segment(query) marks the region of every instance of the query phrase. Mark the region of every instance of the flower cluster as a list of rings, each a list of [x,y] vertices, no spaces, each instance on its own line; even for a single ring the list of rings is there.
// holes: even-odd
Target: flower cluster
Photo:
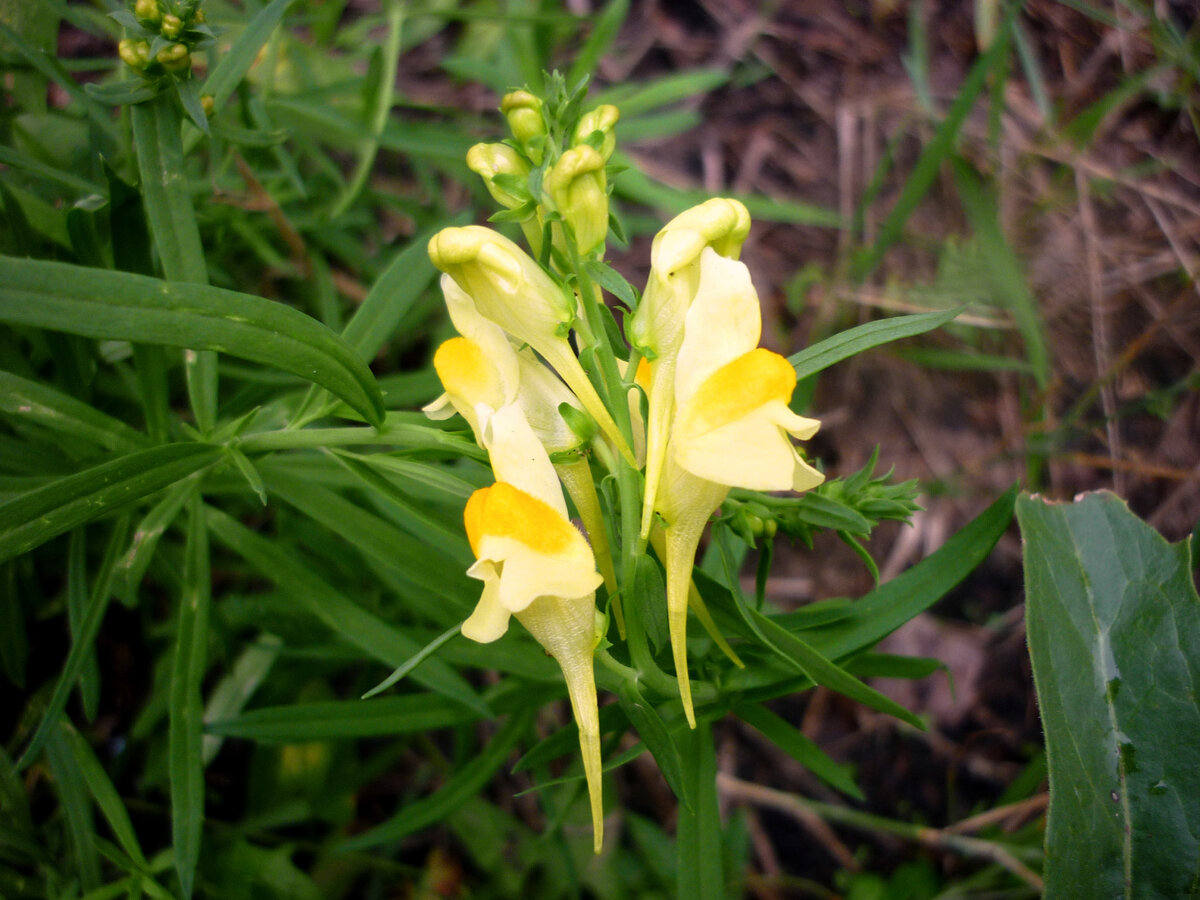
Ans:
[[[514,616],[561,666],[577,724],[591,803],[597,853],[602,842],[599,731],[593,661],[608,624],[594,600],[603,583],[623,637],[619,595],[630,596],[633,565],[650,544],[666,568],[665,603],[679,696],[689,725],[696,726],[685,641],[689,604],[710,623],[690,577],[702,530],[733,487],[759,491],[805,491],[824,480],[791,442],[813,436],[820,424],[788,409],[796,374],[785,358],[759,347],[762,314],[748,270],[737,258],[750,226],[749,213],[736,199],[712,199],[671,219],[653,241],[649,282],[626,323],[628,346],[617,344],[594,280],[609,229],[608,178],[618,112],[611,105],[571,114],[572,103],[548,104],[524,90],[506,95],[501,106],[514,138],[509,142],[472,147],[467,160],[505,211],[498,218],[519,223],[534,255],[487,227],[446,228],[428,244],[457,336],[440,346],[433,362],[446,394],[425,409],[433,417],[461,414],[489,455],[496,483],[473,494],[464,510],[466,532],[477,561],[467,572],[484,583],[480,601],[461,629],[466,637],[486,643],[502,636]],[[602,506],[593,479],[593,462],[621,486],[616,496]],[[587,537],[570,522],[564,487],[586,529]],[[610,530],[623,565],[615,565]]]

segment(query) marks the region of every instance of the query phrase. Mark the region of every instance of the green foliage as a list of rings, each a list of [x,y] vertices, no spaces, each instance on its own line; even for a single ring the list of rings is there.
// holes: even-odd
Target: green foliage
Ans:
[[[1170,545],[1114,495],[1099,492],[1068,504],[1052,504],[1033,496],[1022,496],[1017,510],[1025,548],[1029,643],[1047,747],[1051,800],[1046,833],[1046,897],[1057,898],[1112,896],[1135,898],[1194,896],[1200,884],[1200,846],[1196,839],[1200,785],[1200,714],[1194,688],[1200,656],[1200,600],[1193,582],[1191,541]]]

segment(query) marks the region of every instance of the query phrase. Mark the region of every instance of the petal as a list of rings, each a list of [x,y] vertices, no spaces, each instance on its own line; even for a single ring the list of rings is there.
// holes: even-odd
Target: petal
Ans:
[[[679,353],[675,377],[675,398],[678,405],[686,404],[700,384],[722,367],[756,348],[761,335],[761,313],[758,298],[745,265],[719,255],[709,247],[701,254],[699,287],[686,315],[683,339]],[[789,393],[795,381],[794,372],[788,389]]]
[[[480,643],[489,643],[501,637],[507,630],[511,613],[501,605],[498,599],[498,582],[494,580],[486,583],[482,594],[473,613],[463,622],[462,629],[463,636]]]
[[[569,427],[559,411],[561,404],[565,403],[577,409],[582,409],[579,401],[560,379],[527,348],[518,354],[520,385],[518,401],[533,432],[550,454],[573,449],[580,445],[581,440]]]
[[[686,398],[677,398],[679,408],[676,427],[688,439],[742,418],[750,411],[770,402],[788,403],[796,382],[795,370],[782,356],[758,347],[742,354],[713,372]]]
[[[444,342],[435,353],[434,366],[440,381],[456,407],[462,412],[462,406],[473,407],[481,403],[495,410],[506,404],[506,391],[500,372],[479,344],[464,337],[456,337]]]
[[[505,396],[503,403],[511,402],[517,389],[518,376],[515,352],[504,331],[500,326],[481,315],[472,298],[448,275],[443,275],[440,282],[448,312],[455,328],[461,336],[475,343],[496,370]]]
[[[801,459],[771,410],[760,407],[742,418],[675,444],[675,459],[680,466],[698,477],[725,485],[753,490],[806,490],[824,480],[822,475]]]
[[[489,451],[492,468],[499,482],[504,482],[537,499],[565,522],[567,518],[567,510],[559,482],[546,450],[534,432],[520,406],[514,403],[497,410],[488,420],[484,429],[483,444]]]

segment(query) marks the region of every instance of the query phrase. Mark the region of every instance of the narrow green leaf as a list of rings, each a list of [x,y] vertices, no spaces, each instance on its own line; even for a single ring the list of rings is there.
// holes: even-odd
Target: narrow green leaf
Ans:
[[[716,765],[711,724],[700,720],[696,728],[685,733],[680,742],[688,793],[696,799],[691,810],[681,806],[678,816],[676,843],[677,861],[677,900],[726,900],[726,889],[723,868],[721,824],[716,785]]]
[[[446,630],[424,646],[421,651],[392,672],[380,683],[363,694],[362,699],[369,699],[381,693],[394,685],[401,680],[414,668],[427,658],[438,651],[445,644],[460,633],[462,627],[460,623]]]
[[[18,171],[23,171],[42,179],[58,185],[79,195],[84,196],[101,193],[100,187],[70,172],[66,172],[10,148],[0,145],[0,164]]]
[[[170,785],[172,830],[176,870],[184,898],[192,895],[201,842],[204,814],[203,716],[202,683],[206,668],[211,585],[210,555],[203,503],[198,493],[190,497],[183,574],[183,588],[179,606],[168,706],[169,728],[168,769]]]
[[[141,848],[127,810],[118,793],[92,749],[81,735],[64,721],[60,726],[60,732],[64,736],[78,768],[94,801],[107,821],[120,846],[139,868],[148,869],[148,863]]]
[[[46,743],[47,761],[66,821],[68,834],[75,864],[73,870],[84,890],[94,889],[100,882],[100,864],[97,852],[94,823],[85,780],[66,738],[66,726],[59,725],[50,730]]]
[[[10,682],[23,692],[26,686],[26,669],[30,652],[29,639],[26,629],[24,609],[17,585],[17,562],[0,564],[0,666]]]
[[[18,764],[18,769],[24,769],[34,761],[51,736],[65,707],[73,686],[83,669],[84,661],[92,650],[111,595],[111,578],[114,565],[128,532],[128,520],[122,517],[114,528],[101,563],[94,580],[88,606],[42,718]]]
[[[432,795],[407,805],[389,820],[365,833],[344,841],[338,848],[344,852],[351,852],[398,841],[404,837],[443,820],[452,812],[477,794],[499,770],[532,720],[533,710],[527,710],[513,715],[482,751],[459,767],[441,789]]]
[[[1067,504],[1055,504],[1025,494],[1016,502],[1024,549],[1029,647],[1046,741],[1050,789],[1045,872],[1047,897],[1183,898],[1196,896],[1200,886],[1200,711],[1195,688],[1200,681],[1200,601],[1192,576],[1190,542],[1172,545],[1134,515],[1120,498],[1104,491]]]
[[[881,226],[874,244],[860,253],[851,265],[855,279],[865,279],[877,266],[888,249],[900,239],[905,225],[938,175],[942,165],[952,154],[960,131],[981,93],[987,85],[989,73],[1006,60],[1009,50],[1010,19],[1006,19],[993,43],[973,64],[949,109],[906,179],[901,194]]]
[[[73,641],[78,640],[79,630],[86,613],[89,597],[87,581],[86,528],[80,527],[71,531],[67,556],[67,599],[68,621]],[[79,682],[79,694],[85,717],[89,722],[94,720],[97,714],[100,694],[100,673],[96,653],[92,650],[87,653],[83,662]]]
[[[111,450],[128,451],[145,448],[149,442],[146,436],[120,421],[70,396],[45,385],[4,371],[0,371],[0,412],[15,421],[30,421],[70,436],[84,439]]]
[[[219,448],[197,443],[178,443],[138,451],[37,488],[0,507],[0,561],[15,557],[76,526],[118,509],[215,463],[223,455]]]
[[[629,0],[611,0],[596,17],[591,32],[575,56],[566,80],[568,85],[578,84],[583,78],[593,74],[600,59],[607,52],[629,12]]]
[[[807,630],[804,635],[813,647],[830,659],[840,659],[870,647],[918,614],[930,607],[982,563],[1011,521],[1017,491],[1014,487],[995,501],[975,519],[954,535],[936,552],[896,577],[854,602],[851,614],[827,625]]]
[[[631,116],[654,110],[672,103],[693,98],[722,86],[730,80],[730,73],[726,68],[710,67],[679,72],[640,81],[628,81],[598,92],[588,99],[591,104],[611,103],[620,107],[622,114]]]
[[[167,281],[126,273],[108,272],[58,263],[0,257],[0,321],[34,326],[96,338],[117,339],[198,349],[211,349],[276,367],[328,388],[373,425],[382,424],[382,398],[371,371],[342,340],[318,322],[284,304],[204,285]]]
[[[194,489],[193,483],[187,478],[166,489],[163,497],[141,520],[135,527],[128,547],[117,563],[113,573],[113,592],[131,606],[136,602],[136,593],[142,578],[157,548],[159,540],[178,515]]]
[[[761,733],[776,746],[799,762],[829,785],[860,801],[864,799],[863,794],[845,767],[832,760],[819,746],[791,724],[759,704],[753,703],[744,703],[736,706],[733,711],[738,717]]]
[[[203,741],[203,762],[206,767],[218,753],[223,742],[223,738],[211,732],[210,723],[236,716],[253,695],[272,667],[283,645],[282,641],[272,635],[264,635],[244,649],[232,668],[213,690],[204,711],[205,734]]]
[[[893,341],[925,333],[948,323],[962,312],[961,308],[893,317],[854,327],[825,339],[790,356],[787,361],[796,369],[798,381],[810,377],[838,362],[869,349]]]
[[[262,477],[251,461],[239,450],[235,446],[225,448],[237,469],[242,475],[263,506],[267,505],[268,497]]]
[[[216,110],[220,110],[244,78],[273,31],[295,0],[273,0],[257,12],[208,76],[204,83],[203,92],[213,97]]]
[[[260,708],[209,723],[207,730],[210,734],[266,742],[286,743],[319,740],[342,740],[419,733],[478,720],[480,713],[458,704],[448,704],[443,697],[429,693],[396,695],[365,700],[335,701]]]
[[[966,163],[960,162],[954,165],[955,180],[964,210],[989,262],[988,275],[994,297],[1011,311],[1024,340],[1027,358],[1039,388],[1046,389],[1050,376],[1050,362],[1045,332],[1037,302],[1030,291],[1018,258],[1000,227],[999,212],[995,199],[988,196],[979,179]]]
[[[680,803],[681,808],[692,808],[696,802],[692,784],[685,777],[683,760],[678,744],[654,707],[647,702],[635,683],[624,680],[618,690],[618,699],[621,707],[643,742],[653,755],[660,771]]]
[[[301,560],[274,542],[256,534],[220,511],[210,508],[208,512],[208,526],[223,543],[254,565],[284,591],[291,595],[296,604],[322,622],[341,638],[394,668],[401,665],[422,649],[417,642],[352,602],[309,569]],[[435,658],[427,660],[411,674],[412,679],[447,698],[469,707],[482,715],[490,715],[490,711],[465,679]]]

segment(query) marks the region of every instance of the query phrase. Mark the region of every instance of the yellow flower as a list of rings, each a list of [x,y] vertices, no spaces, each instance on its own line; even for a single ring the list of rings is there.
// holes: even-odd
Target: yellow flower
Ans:
[[[631,321],[630,337],[651,362],[651,383],[649,393],[646,446],[646,487],[642,512],[641,533],[643,540],[649,535],[675,402],[673,394],[677,358],[683,338],[685,318],[701,285],[701,253],[708,248],[725,257],[736,258],[750,227],[749,213],[741,203],[733,199],[715,198],[684,212],[669,222],[654,239],[651,256],[651,273],[642,299]]]
[[[508,406],[494,413],[488,424],[489,451],[498,483],[473,493],[463,513],[467,536],[477,560],[467,574],[485,583],[476,609],[462,626],[462,635],[482,643],[494,641],[506,632],[510,617],[515,616],[561,667],[577,725],[592,813],[595,851],[600,852],[603,838],[603,816],[598,711],[592,658],[600,637],[596,625],[594,593],[602,580],[587,542],[568,519],[566,506],[551,462],[517,406]]]
[[[429,253],[435,266],[450,276],[482,316],[499,326],[520,343],[526,343],[541,355],[566,383],[622,455],[632,463],[632,452],[587,376],[566,337],[575,318],[574,301],[558,288],[547,273],[512,241],[480,225],[443,229],[430,240]]]
[[[757,346],[762,328],[757,296],[745,266],[706,247],[700,255],[699,286],[685,317],[673,384],[676,409],[655,507],[665,522],[668,622],[681,696],[689,724],[694,724],[686,655],[686,623],[690,577],[697,546],[706,523],[732,487],[760,490],[807,490],[821,483],[825,477],[802,458],[790,440],[812,438],[820,422],[794,414],[788,406],[796,381],[794,370],[785,358]]]

